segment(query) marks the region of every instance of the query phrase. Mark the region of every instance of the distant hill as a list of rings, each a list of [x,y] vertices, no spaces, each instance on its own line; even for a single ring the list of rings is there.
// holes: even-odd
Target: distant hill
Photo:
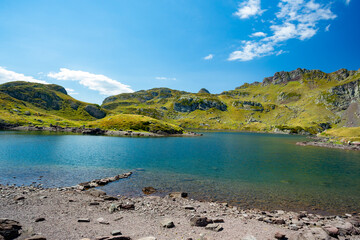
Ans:
[[[179,125],[185,128],[208,129],[227,129],[253,131],[261,131],[312,134],[321,132],[329,128],[350,127],[360,127],[360,71],[351,71],[344,69],[331,73],[325,73],[319,70],[298,69],[288,72],[276,72],[274,76],[265,78],[262,82],[247,83],[233,90],[225,91],[220,94],[210,94],[203,91],[192,93],[163,88],[159,88],[108,97],[103,101],[102,108],[119,113],[127,113],[145,115]]]
[[[74,127],[84,126],[93,128],[100,127],[106,130],[123,130],[150,131],[154,132],[161,131],[171,133],[177,133],[182,132],[181,128],[155,119],[138,116],[118,114],[104,109],[97,105],[79,101],[69,96],[64,88],[58,85],[52,84],[44,84],[25,82],[10,82],[0,85],[0,125],[4,124],[21,125],[48,126],[52,125]]]

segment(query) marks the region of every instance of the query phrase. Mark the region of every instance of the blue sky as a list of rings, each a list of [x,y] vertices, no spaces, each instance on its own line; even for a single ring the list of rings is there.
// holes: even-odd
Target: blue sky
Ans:
[[[132,1],[118,0],[101,1],[97,0],[0,0],[0,83],[17,80],[36,81],[59,84],[67,88],[71,96],[84,101],[99,103],[106,97],[117,93],[134,91],[156,87],[165,87],[194,92],[205,86],[212,94],[232,89],[246,82],[260,81],[264,78],[282,70],[289,71],[297,68],[320,69],[326,72],[331,72],[343,68],[357,70],[360,66],[360,24],[360,1],[338,0],[329,1],[313,0],[244,0],[240,1],[224,0],[136,0]]]

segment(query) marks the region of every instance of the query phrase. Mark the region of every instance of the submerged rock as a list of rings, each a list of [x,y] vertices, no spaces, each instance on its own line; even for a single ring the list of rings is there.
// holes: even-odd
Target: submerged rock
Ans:
[[[147,195],[149,195],[155,193],[157,190],[155,188],[151,187],[144,187],[142,190],[143,193]]]

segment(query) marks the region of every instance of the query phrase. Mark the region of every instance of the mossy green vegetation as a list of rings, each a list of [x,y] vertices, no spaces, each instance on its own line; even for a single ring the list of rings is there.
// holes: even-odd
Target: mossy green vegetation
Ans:
[[[69,96],[64,88],[60,86],[52,84],[45,84],[22,82],[11,82],[0,85],[0,123],[4,123],[22,126],[46,126],[55,125],[63,127],[79,127],[83,126],[93,128],[102,128],[106,130],[113,130],[117,129],[154,132],[161,131],[169,133],[180,133],[183,131],[180,127],[149,117],[134,115],[129,115],[115,114],[110,110],[102,108],[98,105],[79,101]]]
[[[247,83],[233,90],[223,92],[219,94],[181,92],[176,90],[159,88],[127,94],[122,94],[110,97],[104,101],[102,107],[119,113],[142,114],[166,121],[180,126],[184,128],[199,129],[222,129],[252,131],[265,131],[270,132],[279,131],[302,134],[316,134],[330,128],[338,128],[349,125],[352,120],[346,117],[347,106],[351,102],[359,102],[359,88],[342,92],[336,89],[353,88],[354,83],[360,79],[360,72],[343,69],[329,74],[316,70],[299,69],[289,72],[280,72],[269,78],[265,78],[263,82]],[[166,91],[168,95],[161,97],[159,96],[160,91]],[[360,116],[360,111],[353,114]],[[352,95],[347,92],[358,92]],[[222,103],[227,107],[220,107]],[[143,96],[149,96],[146,100]]]
[[[329,129],[321,133],[320,136],[328,137],[332,139],[332,141],[349,142],[360,142],[360,127],[341,127],[343,128]]]

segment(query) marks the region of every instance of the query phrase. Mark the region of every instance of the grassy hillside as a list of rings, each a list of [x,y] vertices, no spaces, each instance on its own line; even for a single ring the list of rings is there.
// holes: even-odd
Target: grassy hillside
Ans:
[[[0,123],[5,123],[19,125],[49,126],[50,124],[65,127],[78,127],[82,126],[91,127],[97,127],[109,130],[153,131],[176,132],[182,132],[181,128],[163,122],[152,118],[133,115],[120,115],[104,109],[97,105],[79,101],[69,96],[64,88],[60,86],[52,84],[43,84],[24,82],[11,82],[0,85]]]
[[[218,94],[211,94],[204,90],[197,93],[182,92],[165,88],[159,88],[127,94],[112,96],[104,100],[102,108],[120,113],[145,115],[179,125],[185,128],[210,129],[226,129],[256,131],[280,131],[298,133],[307,133],[316,134],[329,128],[352,127],[360,127],[360,90],[359,86],[360,80],[360,71],[350,71],[343,69],[329,74],[316,70],[299,69],[289,72],[280,72],[271,77],[266,78],[260,83],[245,84],[235,89]]]

